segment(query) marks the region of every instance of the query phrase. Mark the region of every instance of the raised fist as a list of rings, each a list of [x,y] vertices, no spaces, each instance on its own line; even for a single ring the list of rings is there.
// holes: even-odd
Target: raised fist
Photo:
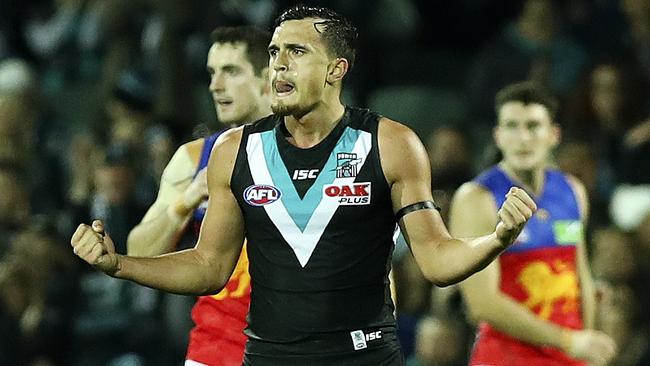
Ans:
[[[504,247],[510,246],[518,236],[528,220],[529,220],[537,209],[537,206],[530,196],[522,189],[513,186],[506,195],[506,199],[498,211],[499,222],[496,228],[496,234],[498,238],[502,243]]]
[[[99,220],[94,220],[91,226],[84,224],[80,224],[71,239],[71,245],[75,254],[88,263],[111,276],[115,274],[119,269],[119,261],[114,248],[114,244],[110,236],[104,233],[104,228],[103,223]]]

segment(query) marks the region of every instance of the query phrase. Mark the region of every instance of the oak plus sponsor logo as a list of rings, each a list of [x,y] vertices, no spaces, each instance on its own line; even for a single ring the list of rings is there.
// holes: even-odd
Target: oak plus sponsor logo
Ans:
[[[262,206],[270,204],[280,199],[281,195],[281,191],[277,188],[273,186],[269,185],[251,185],[244,190],[243,197],[245,201],[249,204],[253,206]]]
[[[324,197],[331,199],[336,199],[339,205],[365,205],[370,204],[371,198],[371,182],[361,182],[363,183],[341,184],[337,184],[325,185],[323,188]]]

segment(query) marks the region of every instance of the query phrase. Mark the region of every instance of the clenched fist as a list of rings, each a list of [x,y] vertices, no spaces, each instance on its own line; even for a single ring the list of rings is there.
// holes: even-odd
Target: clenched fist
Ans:
[[[600,331],[587,329],[583,330],[570,331],[565,334],[566,339],[564,343],[565,352],[574,358],[588,361],[589,366],[604,366],[616,355],[617,349],[615,342],[606,334]]]
[[[511,245],[520,233],[526,223],[532,216],[537,209],[537,206],[530,196],[522,189],[513,186],[506,195],[506,199],[498,211],[499,223],[497,224],[496,231],[497,238],[500,240],[504,247]]]
[[[94,220],[91,226],[84,224],[80,224],[71,239],[71,245],[75,254],[83,260],[109,275],[113,276],[119,269],[119,262],[117,254],[115,252],[114,244],[110,236],[104,233],[104,228],[103,223],[99,220]]]

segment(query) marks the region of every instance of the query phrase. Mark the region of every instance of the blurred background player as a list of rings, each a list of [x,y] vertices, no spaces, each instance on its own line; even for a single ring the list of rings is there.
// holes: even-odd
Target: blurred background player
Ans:
[[[501,162],[459,188],[452,202],[450,213],[450,227],[453,235],[464,237],[484,234],[492,231],[498,220],[497,211],[511,185],[521,186],[533,196],[539,209],[527,224],[514,244],[482,271],[467,279],[461,286],[471,316],[480,323],[470,365],[584,365],[580,360],[586,360],[592,365],[603,365],[615,354],[615,343],[602,332],[590,330],[594,325],[595,296],[585,250],[584,227],[588,210],[586,189],[577,179],[551,167],[549,154],[559,141],[560,131],[555,121],[557,102],[554,97],[532,82],[510,84],[497,94],[495,103],[498,121],[494,131],[494,139],[503,156]],[[477,220],[465,220],[471,214],[478,214]]]
[[[130,232],[127,245],[129,255],[146,256],[160,255],[174,250],[179,238],[190,221],[197,235],[206,209],[207,193],[206,167],[212,147],[220,132],[186,143],[178,149],[165,169],[161,181],[158,197],[140,223]],[[214,101],[219,122],[226,126],[232,127],[252,122],[271,113],[268,95],[267,69],[268,59],[267,48],[271,35],[254,27],[219,27],[211,35],[213,43],[209,51],[207,65],[211,80],[209,88]],[[248,274],[248,259],[244,248],[236,268],[227,286],[217,295],[200,297],[191,312],[195,325],[190,334],[186,365],[241,365],[246,338],[243,333],[250,299],[250,278]]]

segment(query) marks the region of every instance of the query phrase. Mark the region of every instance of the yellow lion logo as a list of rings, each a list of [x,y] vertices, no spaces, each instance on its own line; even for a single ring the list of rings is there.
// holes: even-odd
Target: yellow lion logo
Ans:
[[[536,261],[525,267],[519,274],[517,281],[524,289],[527,293],[528,297],[524,303],[525,306],[534,311],[535,308],[539,307],[539,316],[544,319],[549,319],[554,305],[557,301],[565,300],[562,310],[564,313],[577,310],[578,288],[578,283],[575,272],[568,268],[568,264],[558,261],[554,263],[555,271],[547,263],[540,261]]]

